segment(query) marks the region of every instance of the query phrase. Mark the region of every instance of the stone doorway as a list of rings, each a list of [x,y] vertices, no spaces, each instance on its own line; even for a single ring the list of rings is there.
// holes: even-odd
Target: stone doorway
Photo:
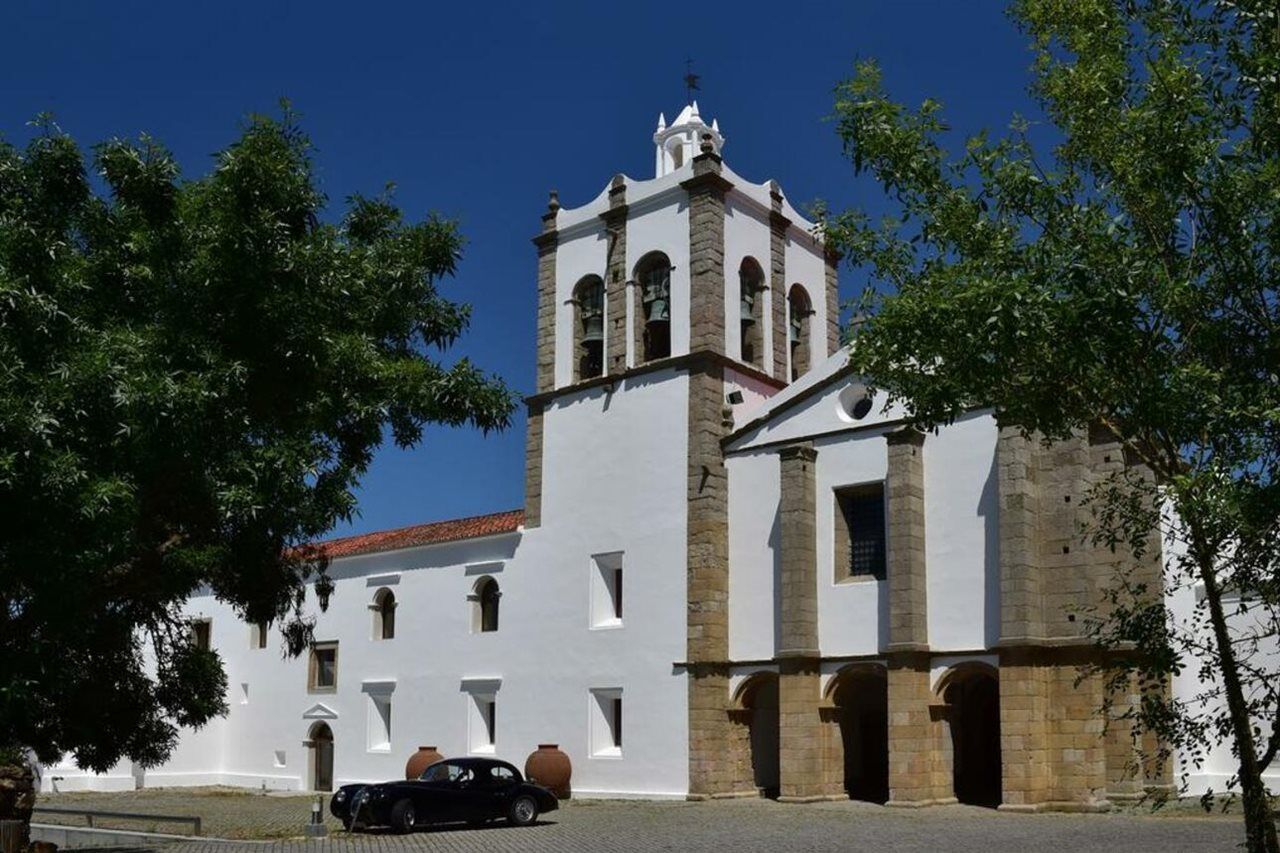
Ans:
[[[750,677],[739,693],[742,708],[749,713],[748,719],[750,751],[753,785],[767,798],[778,798],[780,789],[778,676],[774,673],[760,673]]]
[[[1001,767],[999,687],[996,675],[986,667],[957,673],[944,688],[944,699],[950,710],[949,714],[953,751],[953,775],[955,796],[961,803],[989,807],[999,806],[1002,798]]]
[[[851,799],[884,804],[889,798],[888,706],[887,680],[882,670],[855,672],[838,676],[831,695],[836,711],[843,753],[843,789]]]
[[[311,788],[316,791],[333,791],[334,743],[333,733],[327,723],[318,722],[313,725],[309,734],[308,744],[310,752]]]

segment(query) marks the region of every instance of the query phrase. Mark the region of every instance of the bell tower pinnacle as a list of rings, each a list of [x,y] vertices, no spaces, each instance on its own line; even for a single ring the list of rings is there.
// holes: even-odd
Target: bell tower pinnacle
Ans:
[[[655,177],[659,178],[685,167],[699,152],[703,134],[710,134],[713,153],[719,155],[724,142],[716,120],[707,125],[700,115],[697,102],[693,101],[682,110],[671,125],[666,124],[665,115],[660,115],[653,139],[655,146]]]

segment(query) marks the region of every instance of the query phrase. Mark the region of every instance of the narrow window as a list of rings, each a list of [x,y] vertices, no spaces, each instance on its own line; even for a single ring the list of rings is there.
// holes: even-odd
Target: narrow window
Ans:
[[[251,647],[255,649],[262,649],[266,648],[267,644],[269,624],[265,622],[259,622],[251,626]]]
[[[575,288],[573,301],[575,309],[574,338],[575,380],[579,381],[600,376],[603,372],[604,323],[605,318],[604,285],[600,277],[592,275],[581,280]]]
[[[886,578],[885,515],[883,482],[836,490],[837,513],[836,524],[837,540],[836,555],[837,579],[871,577],[881,580]]]
[[[309,692],[332,692],[336,690],[337,674],[337,658],[338,644],[335,641],[312,646],[309,670]]]
[[[191,624],[192,642],[195,648],[203,651],[207,651],[211,649],[211,620],[207,619],[194,620]]]
[[[789,346],[791,358],[791,380],[795,381],[808,372],[810,365],[810,319],[813,311],[807,292],[799,285],[793,285],[789,291],[788,300],[789,322]]]
[[[496,580],[490,579],[484,585],[480,594],[480,632],[497,632],[499,624],[499,609],[500,591]]]
[[[623,623],[623,552],[614,552],[594,555],[591,560],[590,583],[590,627],[595,628],[612,628],[621,627]]]
[[[394,594],[390,589],[382,588],[375,594],[371,609],[374,615],[373,638],[377,640],[389,640],[395,637],[395,615],[397,604]]]
[[[644,363],[670,356],[670,280],[671,266],[666,254],[655,252],[645,256],[637,267],[636,279],[639,285],[643,326],[641,346]]]
[[[390,750],[391,744],[391,692],[372,692],[368,694],[369,700],[367,734],[367,750],[371,752],[386,752]]]
[[[593,758],[618,758],[622,757],[623,735],[623,692],[621,688],[591,688],[589,735],[590,753]]]
[[[759,368],[763,368],[763,346],[762,342],[763,328],[764,276],[762,268],[753,258],[747,257],[742,262],[739,269],[740,323],[741,336],[740,359]]]
[[[485,705],[485,715],[487,739],[487,745],[492,746],[496,744],[496,699],[489,699]]]

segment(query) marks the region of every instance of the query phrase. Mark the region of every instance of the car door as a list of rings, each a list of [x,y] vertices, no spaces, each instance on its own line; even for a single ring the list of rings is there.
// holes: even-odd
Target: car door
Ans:
[[[506,816],[510,803],[512,792],[517,783],[514,775],[510,769],[499,765],[495,765],[478,772],[477,791],[483,794],[476,798],[477,818],[498,818]]]
[[[474,820],[484,817],[486,812],[485,802],[489,792],[484,781],[487,777],[487,768],[480,766],[468,766],[462,767],[459,773],[451,781],[451,813],[450,820]]]
[[[420,782],[416,783],[415,803],[418,809],[419,821],[432,822],[450,822],[470,820],[472,811],[470,805],[471,793],[468,789],[468,784],[473,777],[471,769],[462,765],[453,763],[441,763],[431,767]]]

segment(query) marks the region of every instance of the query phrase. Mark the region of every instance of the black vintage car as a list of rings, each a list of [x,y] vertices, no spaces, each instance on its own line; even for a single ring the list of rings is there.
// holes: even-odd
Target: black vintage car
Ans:
[[[480,758],[462,758],[441,761],[427,767],[418,779],[374,784],[355,784],[343,786],[331,798],[330,811],[349,831],[363,827],[386,826],[398,832],[408,832],[417,827],[435,823],[466,822],[475,825],[502,818],[517,826],[531,825],[540,813],[556,810],[558,802],[554,794],[542,786],[526,781],[515,767],[504,761]]]

